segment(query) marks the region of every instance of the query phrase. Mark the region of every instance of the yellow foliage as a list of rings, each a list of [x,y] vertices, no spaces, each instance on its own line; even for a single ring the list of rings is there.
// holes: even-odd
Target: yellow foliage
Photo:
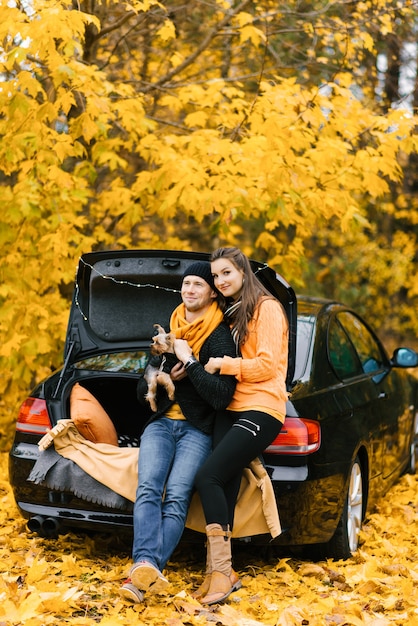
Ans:
[[[418,206],[406,189],[398,189],[410,154],[417,152],[416,119],[400,107],[382,111],[372,92],[374,75],[368,61],[375,48],[375,31],[399,34],[399,24],[412,24],[417,12],[412,3],[389,2],[332,3],[307,15],[298,1],[279,8],[270,0],[236,3],[219,0],[186,4],[176,9],[155,0],[103,0],[97,3],[35,0],[29,3],[0,3],[1,74],[0,105],[0,173],[2,189],[0,296],[0,398],[8,410],[4,430],[11,430],[15,407],[28,388],[61,363],[71,286],[79,254],[92,248],[141,246],[209,249],[221,242],[233,243],[270,262],[297,286],[316,285],[304,260],[308,257],[324,288],[331,287],[342,266],[350,287],[345,293],[362,303],[368,298],[377,303],[378,314],[386,319],[384,301],[389,289],[396,328],[416,332],[416,261],[409,248],[416,245],[416,231],[410,231],[405,262],[400,234],[418,222]],[[334,255],[325,274],[316,241],[329,238]],[[378,276],[387,276],[385,263],[396,270],[398,295]],[[366,271],[365,263],[357,256],[364,243],[367,261],[382,273]],[[393,221],[389,229],[372,230],[390,215]],[[399,294],[401,286],[409,292],[406,304]],[[290,57],[295,49],[298,62],[293,71]],[[372,76],[363,75],[367,66]]]
[[[250,40],[252,44],[256,45],[256,46],[266,41],[266,37],[264,33],[259,29],[252,26],[248,25],[246,26],[242,26],[240,30],[240,42],[243,43]]]
[[[42,539],[26,531],[24,522],[16,508],[7,478],[7,453],[0,454],[0,601],[0,622],[12,626],[43,626],[69,623],[73,626],[113,626],[131,624],[204,626],[215,623],[227,626],[316,626],[349,624],[353,626],[415,626],[418,622],[418,545],[415,531],[418,520],[415,498],[418,486],[418,476],[405,475],[370,515],[361,532],[361,545],[353,557],[345,561],[326,560],[315,563],[282,553],[266,553],[258,547],[233,545],[234,563],[243,583],[242,589],[231,595],[227,603],[211,607],[203,606],[189,595],[200,582],[204,565],[204,542],[197,550],[182,542],[171,559],[165,572],[171,584],[164,596],[147,596],[142,604],[133,605],[119,597],[118,589],[130,566],[130,542],[104,535],[88,536],[71,533],[52,539]]]
[[[374,41],[370,34],[368,33],[361,33],[361,38],[363,41],[365,49],[371,52],[374,50]]]
[[[170,21],[166,20],[161,28],[157,31],[157,35],[161,40],[166,42],[167,41],[174,38],[175,36],[175,28],[174,24]]]
[[[185,124],[189,127],[205,127],[206,123],[207,123],[208,117],[206,113],[202,111],[197,111],[199,112],[192,113],[186,116],[185,119]]]

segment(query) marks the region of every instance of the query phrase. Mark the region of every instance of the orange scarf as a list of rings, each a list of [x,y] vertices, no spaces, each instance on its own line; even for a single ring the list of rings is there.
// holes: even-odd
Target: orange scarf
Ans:
[[[199,356],[200,350],[203,344],[208,337],[219,325],[223,320],[223,314],[216,301],[214,301],[207,312],[201,317],[190,323],[186,319],[186,310],[184,304],[180,304],[173,312],[170,321],[170,331],[175,333],[177,339],[186,339],[197,359]]]

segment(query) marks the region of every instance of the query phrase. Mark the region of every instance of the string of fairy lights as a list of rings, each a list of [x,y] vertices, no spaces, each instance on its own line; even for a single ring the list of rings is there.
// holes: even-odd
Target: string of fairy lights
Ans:
[[[79,264],[77,268],[75,284],[75,292],[74,301],[77,308],[84,320],[88,322],[88,318],[83,311],[80,304],[78,295],[80,291],[78,282],[77,280],[78,270],[80,263],[89,268],[94,273],[104,280],[108,280],[118,285],[124,285],[140,289],[143,288],[151,288],[167,292],[180,294],[182,290],[162,286],[151,283],[136,283],[126,280],[122,280],[105,274],[101,272],[94,266],[89,263],[81,257],[79,259]],[[263,266],[254,271],[254,275],[269,267],[266,263]]]

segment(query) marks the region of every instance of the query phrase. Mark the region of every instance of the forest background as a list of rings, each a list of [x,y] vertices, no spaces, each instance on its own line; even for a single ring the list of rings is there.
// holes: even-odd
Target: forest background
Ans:
[[[0,177],[2,210],[0,217],[0,450],[9,446],[18,406],[33,385],[61,364],[69,306],[79,254],[100,249],[151,248],[211,250],[220,245],[237,245],[254,258],[268,262],[300,292],[331,297],[352,305],[374,325],[390,351],[395,342],[417,347],[418,261],[417,143],[417,1],[400,0],[351,2],[242,0],[168,1],[142,0],[0,0]]]

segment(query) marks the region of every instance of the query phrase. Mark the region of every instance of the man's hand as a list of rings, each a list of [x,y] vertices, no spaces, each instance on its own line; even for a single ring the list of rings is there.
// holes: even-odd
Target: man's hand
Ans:
[[[187,376],[187,373],[183,364],[184,363],[178,362],[171,370],[170,375],[171,379],[175,382],[181,380]]]
[[[204,367],[205,371],[206,371],[211,374],[214,374],[220,371],[222,365],[222,361],[223,361],[222,357],[211,357],[207,363]]]
[[[187,341],[182,339],[175,339],[174,343],[174,347],[175,353],[177,357],[183,364],[186,363],[190,356],[192,356],[192,350],[189,345]]]

